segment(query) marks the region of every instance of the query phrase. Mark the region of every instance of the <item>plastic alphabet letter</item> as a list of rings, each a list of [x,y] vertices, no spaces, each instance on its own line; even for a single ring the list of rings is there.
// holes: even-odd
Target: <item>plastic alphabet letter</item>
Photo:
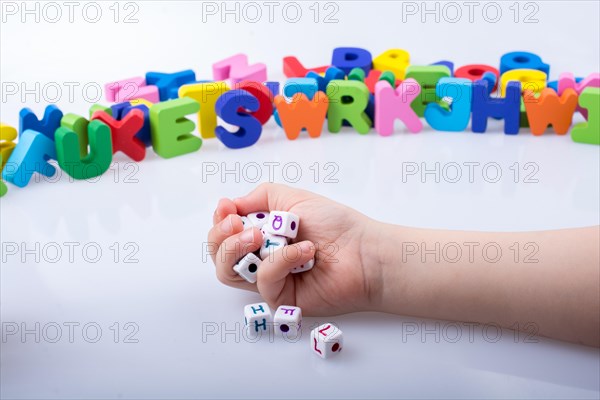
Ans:
[[[410,132],[417,133],[422,130],[422,122],[412,108],[411,104],[421,91],[419,84],[413,79],[409,78],[404,81],[395,89],[386,81],[379,81],[375,87],[375,130],[382,136],[389,136],[393,133],[394,123],[395,119],[399,119],[406,125]]]
[[[150,116],[151,132],[153,147],[156,153],[163,158],[170,158],[185,154],[194,152],[200,149],[202,145],[202,139],[191,134],[195,128],[195,124],[184,116],[198,112],[200,105],[195,100],[188,98],[180,98],[155,104],[150,110]]]
[[[53,176],[56,172],[55,167],[48,163],[48,159],[56,159],[56,154],[55,143],[44,134],[31,130],[26,130],[21,134],[18,144],[15,148],[8,162],[11,168],[6,167],[2,173],[3,179],[19,187],[26,187],[35,171],[47,177]]]
[[[57,159],[60,166],[65,172],[75,179],[90,179],[101,175],[109,169],[112,159],[113,150],[112,148],[111,131],[108,126],[99,120],[92,120],[86,127],[86,131],[83,136],[89,141],[90,149],[89,153],[82,158],[79,151],[81,136],[70,129],[63,127],[59,128],[56,133],[56,145]]]

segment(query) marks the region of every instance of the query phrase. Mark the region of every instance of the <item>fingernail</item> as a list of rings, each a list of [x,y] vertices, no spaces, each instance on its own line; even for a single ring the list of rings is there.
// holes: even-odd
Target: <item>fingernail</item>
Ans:
[[[228,234],[232,233],[233,231],[232,217],[230,216],[228,216],[222,221],[220,225],[220,229],[223,233]]]
[[[245,229],[240,236],[240,241],[249,243],[254,241],[254,230],[252,229]]]
[[[305,241],[301,242],[297,245],[299,246],[301,251],[303,254],[310,253],[312,252],[313,244],[309,241]]]

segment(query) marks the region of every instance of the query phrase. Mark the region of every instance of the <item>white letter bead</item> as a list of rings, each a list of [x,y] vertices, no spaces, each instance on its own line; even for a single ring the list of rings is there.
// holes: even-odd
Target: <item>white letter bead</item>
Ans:
[[[311,350],[317,355],[323,358],[327,358],[342,351],[343,339],[342,331],[334,325],[330,323],[326,323],[312,330],[310,340]]]
[[[259,257],[252,253],[246,255],[234,265],[233,270],[247,281],[251,283],[255,283],[258,269],[260,265],[261,261]]]
[[[250,229],[254,226],[253,225],[251,221],[248,217],[242,216],[241,217],[241,218],[243,225],[244,230],[249,229]]]
[[[256,338],[269,332],[273,325],[273,320],[270,308],[267,303],[248,304],[244,308],[245,326],[246,324],[247,333],[249,338]]]
[[[276,336],[293,339],[297,339],[300,333],[302,318],[302,310],[298,307],[282,305],[278,307],[274,316],[274,331]]]
[[[291,239],[296,238],[299,226],[299,217],[292,213],[280,211],[270,211],[269,218],[267,223],[264,227],[266,232],[275,235],[284,236]]]
[[[293,268],[291,271],[291,273],[299,273],[307,271],[313,268],[314,266],[315,261],[314,258],[312,259],[306,263],[298,267]]]
[[[286,237],[268,234],[264,234],[263,243],[260,250],[260,259],[264,260],[272,255],[276,251],[287,245],[288,241]]]
[[[263,227],[268,220],[269,216],[269,212],[254,212],[256,213],[251,213],[247,215],[247,217],[252,225],[260,229]]]

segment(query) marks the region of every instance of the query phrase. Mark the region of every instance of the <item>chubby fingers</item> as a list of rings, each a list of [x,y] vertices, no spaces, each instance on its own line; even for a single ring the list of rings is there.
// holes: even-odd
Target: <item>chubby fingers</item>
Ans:
[[[247,254],[258,250],[261,246],[263,237],[260,231],[256,228],[253,228],[244,230],[229,237],[222,241],[215,256],[216,273],[218,280],[227,285],[239,288],[256,291],[256,286],[246,281],[233,270],[233,266],[243,257]]]
[[[213,225],[216,225],[229,215],[232,214],[237,214],[237,209],[235,203],[231,200],[227,198],[220,199],[213,215]]]
[[[234,214],[232,214],[227,216],[213,226],[209,232],[208,237],[208,243],[206,247],[214,262],[216,265],[216,255],[219,248],[225,239],[244,230],[241,218]]]
[[[293,285],[293,278],[291,275],[291,270],[311,260],[315,254],[315,247],[313,243],[309,241],[304,241],[286,246],[271,254],[263,260],[257,273],[257,284],[258,290],[266,302],[271,306],[276,307],[282,304],[295,304],[295,291]]]

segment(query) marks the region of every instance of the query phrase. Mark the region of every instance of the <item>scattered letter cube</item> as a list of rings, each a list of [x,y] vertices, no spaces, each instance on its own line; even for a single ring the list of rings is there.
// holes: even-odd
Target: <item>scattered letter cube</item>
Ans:
[[[302,312],[299,307],[282,305],[278,307],[274,316],[274,327],[275,335],[286,338],[297,339],[300,333],[302,317]]]
[[[280,211],[272,211],[269,215],[268,221],[264,227],[265,231],[273,235],[283,236],[292,239],[296,238],[299,226],[299,217],[292,213]]]
[[[298,267],[293,268],[291,271],[291,273],[299,273],[307,271],[313,268],[315,263],[314,257],[313,259],[312,259],[306,263]]]
[[[267,221],[269,217],[269,213],[267,212],[254,212],[256,213],[251,213],[247,215],[247,217],[252,225],[260,229],[264,226]]]
[[[273,321],[271,311],[267,303],[263,303],[249,304],[244,307],[244,313],[245,321],[248,337],[255,338],[267,333],[272,329]]]
[[[260,250],[260,259],[264,260],[272,255],[276,251],[282,248],[288,244],[288,241],[286,237],[273,235],[269,234],[264,234],[263,244]]]
[[[323,358],[327,358],[342,351],[343,341],[342,331],[334,325],[330,323],[326,323],[316,328],[311,331],[310,343],[312,351],[319,356]]]
[[[233,268],[236,273],[242,277],[247,281],[251,283],[256,283],[257,272],[261,262],[260,258],[253,253],[249,253],[236,263]]]

